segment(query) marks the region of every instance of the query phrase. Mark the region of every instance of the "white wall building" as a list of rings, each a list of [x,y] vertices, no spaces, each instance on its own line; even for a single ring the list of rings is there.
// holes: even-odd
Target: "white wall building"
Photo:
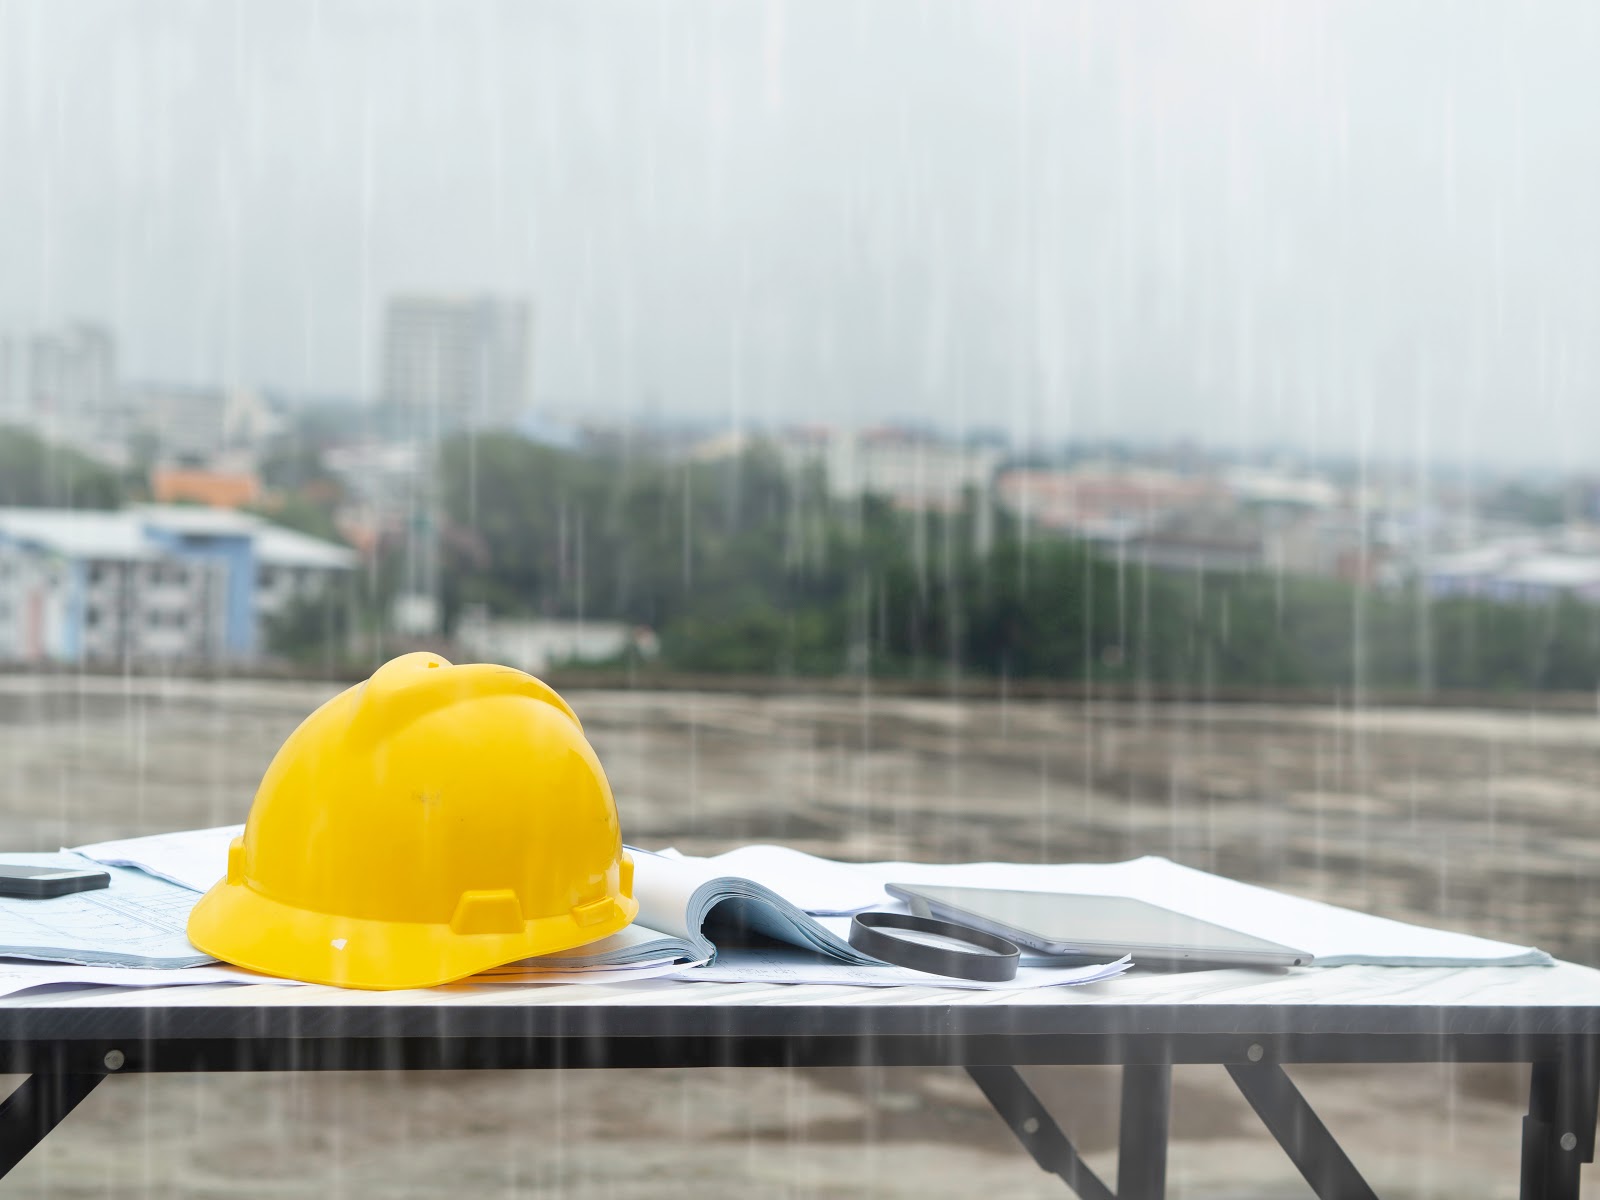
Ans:
[[[357,563],[354,552],[271,524],[257,517],[227,510],[172,506],[142,506],[115,512],[13,508],[0,510],[0,661],[77,663],[140,660],[208,661],[252,658],[261,651],[262,621],[280,611],[296,596],[316,596]]]
[[[623,622],[552,619],[499,619],[490,617],[479,607],[463,612],[454,637],[468,656],[477,661],[501,663],[535,674],[566,664],[611,660],[631,648],[646,658],[654,657],[658,646],[653,632]]]
[[[900,508],[912,511],[954,511],[960,508],[966,490],[975,489],[986,504],[994,476],[1004,454],[999,448],[947,441],[909,430],[884,428],[864,430],[799,429],[785,432],[775,442],[787,469],[796,472],[819,466],[826,472],[828,491],[834,498],[847,499],[870,493],[885,496]]]
[[[1432,597],[1470,596],[1510,603],[1549,603],[1565,595],[1600,604],[1600,557],[1580,539],[1524,535],[1429,559],[1419,572],[1423,588]]]
[[[257,564],[255,606],[258,617],[267,618],[278,615],[296,600],[315,600],[324,595],[332,579],[356,566],[356,555],[350,549],[280,526],[261,524],[256,531],[254,545]]]

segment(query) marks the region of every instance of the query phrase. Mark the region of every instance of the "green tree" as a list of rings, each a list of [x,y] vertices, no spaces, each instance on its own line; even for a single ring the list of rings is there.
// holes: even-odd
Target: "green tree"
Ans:
[[[0,427],[0,506],[55,507],[86,509],[115,509],[124,499],[123,483],[115,471],[79,452],[47,443],[32,432],[14,427]]]
[[[823,675],[857,673],[928,678],[965,674],[1035,679],[1137,681],[1198,687],[1591,689],[1600,684],[1600,608],[1574,599],[1525,606],[1474,599],[1431,600],[1412,589],[1364,589],[1336,580],[1273,575],[1152,570],[1065,538],[1029,537],[1002,516],[980,542],[976,495],[951,513],[906,513],[873,496],[843,503],[830,499],[818,475],[789,475],[767,449],[712,463],[674,463],[615,451],[580,455],[505,435],[453,439],[441,451],[440,476],[447,528],[446,611],[470,599],[499,612],[629,620],[659,630],[664,664],[680,670]]]
[[[271,654],[296,663],[330,668],[344,659],[349,639],[353,605],[347,586],[335,584],[325,594],[314,597],[295,597],[265,623],[266,648]]]

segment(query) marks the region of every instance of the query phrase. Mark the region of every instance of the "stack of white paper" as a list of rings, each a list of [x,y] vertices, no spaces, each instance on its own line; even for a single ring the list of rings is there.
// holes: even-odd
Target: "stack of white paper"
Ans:
[[[242,835],[245,826],[241,824],[107,841],[75,847],[72,851],[101,864],[131,867],[203,894],[226,875],[228,848],[234,838]]]
[[[292,981],[269,978],[226,965],[199,966],[182,969],[121,967],[94,967],[68,964],[0,961],[0,996],[49,987],[107,986],[145,988],[215,984],[238,985],[260,983],[292,984]]]
[[[0,897],[0,957],[86,965],[174,969],[207,964],[216,961],[190,944],[184,931],[196,896],[189,890],[130,868],[110,866],[111,886],[45,899]],[[92,870],[95,864],[72,852],[4,855],[4,863]]]

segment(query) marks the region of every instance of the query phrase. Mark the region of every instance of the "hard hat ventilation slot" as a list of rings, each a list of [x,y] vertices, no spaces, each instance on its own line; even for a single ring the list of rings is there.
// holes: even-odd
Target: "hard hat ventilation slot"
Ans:
[[[450,924],[453,932],[464,935],[481,934],[515,934],[523,932],[524,924],[519,899],[512,889],[495,890],[467,891],[462,894]]]

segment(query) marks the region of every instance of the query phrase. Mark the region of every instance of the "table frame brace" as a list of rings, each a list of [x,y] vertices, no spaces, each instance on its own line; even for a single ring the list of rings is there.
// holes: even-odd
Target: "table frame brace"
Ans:
[[[1263,1062],[1250,1064],[1227,1064],[1225,1068],[1242,1094],[1320,1200],[1377,1200],[1376,1195],[1280,1064]]]
[[[1126,1065],[1123,1070],[1119,1139],[1117,1190],[1113,1192],[1092,1170],[1041,1101],[1013,1067],[1001,1065],[969,1065],[966,1069],[991,1105],[1042,1169],[1059,1176],[1082,1200],[1159,1200],[1164,1195],[1170,1111],[1170,1065]]]
[[[1522,1121],[1521,1200],[1575,1200],[1579,1197],[1581,1166],[1594,1161],[1597,1110],[1600,1106],[1600,1061],[1592,1051],[1573,1055],[1560,1061],[1543,1060],[1532,1063],[1528,1112]]]
[[[71,1073],[52,1071],[39,1071],[27,1077],[0,1105],[0,1178],[5,1176],[85,1099],[106,1076],[102,1073]]]

